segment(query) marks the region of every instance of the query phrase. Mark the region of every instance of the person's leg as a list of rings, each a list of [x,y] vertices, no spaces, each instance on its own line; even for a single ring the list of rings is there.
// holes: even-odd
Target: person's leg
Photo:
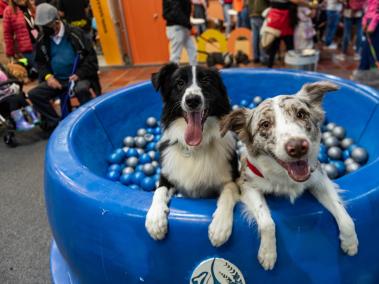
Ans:
[[[184,35],[180,26],[170,26],[166,28],[166,33],[167,37],[170,42],[171,49],[170,56],[170,61],[179,64],[180,58],[184,44]]]
[[[356,27],[356,35],[355,50],[356,54],[359,54],[361,49],[362,41],[362,17],[358,17],[360,18],[354,18],[355,23],[354,23]]]
[[[366,36],[364,36],[362,41],[361,54],[361,58],[360,63],[358,67],[359,70],[369,70],[370,68],[370,49]]]
[[[251,24],[253,35],[253,58],[254,62],[256,62],[260,61],[260,35],[261,23],[261,19],[258,17],[251,17]]]
[[[327,46],[331,45],[334,39],[335,34],[337,29],[339,19],[339,15],[338,12],[329,10],[327,12],[327,26],[326,31],[325,42]]]
[[[224,16],[224,21],[226,25],[226,31],[225,29],[226,35],[229,35],[231,31],[231,15],[229,14],[229,10],[233,9],[231,4],[224,4],[223,8]]]
[[[275,58],[275,56],[278,50],[279,50],[280,44],[281,39],[280,38],[276,38],[269,49],[268,52],[269,59],[268,60],[268,68],[272,68],[274,64]]]
[[[185,39],[185,48],[186,48],[189,59],[189,61],[190,65],[195,66],[197,63],[197,50],[194,41],[193,37],[190,35],[190,31],[188,29],[184,28],[183,29],[183,36]]]
[[[294,36],[292,35],[288,35],[290,36],[284,36],[283,39],[285,43],[286,47],[286,49],[287,51],[295,49],[294,48]]]
[[[63,91],[53,89],[48,86],[46,82],[43,82],[33,89],[29,91],[28,96],[34,107],[38,111],[49,126],[50,127],[54,127],[60,122],[60,118],[52,106],[50,102],[51,99],[57,97]]]
[[[91,94],[89,90],[91,86],[91,82],[88,80],[81,80],[77,82],[76,83],[74,90],[75,95],[78,99],[81,105],[82,105],[91,100]]]
[[[342,53],[346,54],[347,53],[350,40],[352,31],[352,18],[346,17],[344,17],[344,29],[343,34],[342,49]]]

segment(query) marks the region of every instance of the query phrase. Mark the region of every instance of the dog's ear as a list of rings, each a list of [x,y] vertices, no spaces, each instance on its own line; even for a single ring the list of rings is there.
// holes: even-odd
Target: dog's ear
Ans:
[[[155,73],[152,74],[151,79],[153,86],[157,92],[158,91],[161,90],[163,93],[165,90],[165,86],[169,82],[172,75],[178,68],[179,66],[175,63],[169,63],[162,67],[159,72]]]
[[[324,95],[328,92],[339,90],[339,86],[331,82],[327,81],[320,81],[313,83],[305,84],[301,89],[296,95],[304,99],[305,99],[312,104],[321,105]]]
[[[246,122],[247,110],[243,108],[242,109],[238,109],[233,111],[227,115],[222,118],[220,122],[220,128],[221,136],[223,137],[229,130],[234,132],[238,134],[245,128]]]

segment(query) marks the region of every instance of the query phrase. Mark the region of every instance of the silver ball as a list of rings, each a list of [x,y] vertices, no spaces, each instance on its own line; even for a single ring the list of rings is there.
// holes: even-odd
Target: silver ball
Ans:
[[[342,152],[340,148],[336,146],[333,146],[329,148],[327,152],[328,156],[332,159],[337,160],[341,159],[342,155]]]
[[[146,152],[142,149],[141,148],[137,148],[136,151],[138,152],[139,156],[140,156]]]
[[[143,136],[147,133],[146,130],[147,129],[141,128],[137,130],[137,136]]]
[[[325,146],[329,148],[335,146],[339,145],[339,141],[336,137],[332,136],[329,137],[324,140],[324,142]]]
[[[152,164],[148,163],[148,164],[143,165],[142,170],[143,171],[145,175],[150,176],[150,175],[154,174],[155,170],[154,166]]]
[[[345,138],[346,132],[345,128],[344,128],[340,126],[335,126],[337,127],[334,127],[332,131],[333,135],[339,139],[340,139],[340,140]]]
[[[144,135],[144,138],[146,142],[150,142],[154,140],[154,136],[155,135],[151,134],[148,133]]]
[[[152,160],[155,160],[155,151],[150,151],[146,154],[148,154]]]
[[[137,137],[135,140],[136,147],[141,148],[145,147],[146,143],[146,139],[145,141],[144,137]]]
[[[129,149],[129,147],[124,147],[122,148],[125,153],[127,153],[127,152]]]
[[[146,122],[147,126],[151,127],[155,127],[157,124],[157,119],[154,117],[150,117],[148,118],[147,118]]]
[[[238,110],[239,108],[239,106],[237,105],[233,105],[232,108],[232,110]]]
[[[357,163],[353,162],[354,163],[351,163],[347,165],[346,166],[346,172],[349,173],[353,172],[359,169],[360,167],[361,166]]]
[[[345,166],[348,166],[346,165],[353,163],[357,163],[351,158],[349,158],[344,161]]]
[[[134,157],[131,157],[126,160],[126,165],[130,167],[134,167],[133,168],[137,165],[139,161],[138,162],[138,158]]]
[[[328,138],[333,136],[332,132],[328,131],[326,131],[322,133],[321,136],[322,140],[324,141]]]
[[[351,158],[355,161],[360,164],[365,163],[368,159],[368,155],[367,151],[363,148],[361,147],[359,147],[352,150],[351,154]]]
[[[342,148],[345,149],[349,148],[353,143],[354,145],[354,140],[351,138],[344,138],[341,142],[341,144],[340,142]]]
[[[123,142],[125,146],[129,147],[133,147],[134,145],[134,138],[132,136],[128,136],[124,138]]]
[[[255,96],[253,99],[253,103],[257,106],[263,101],[263,98],[259,96]]]
[[[122,170],[123,175],[130,174],[134,172],[134,169],[131,167],[127,167]]]
[[[159,162],[155,161],[152,161],[151,164],[154,168],[158,168],[159,166]]]
[[[338,171],[336,167],[332,164],[325,164],[324,163],[323,168],[330,179],[334,179],[338,177]]]
[[[331,122],[327,124],[326,127],[326,128],[328,131],[332,131],[337,125],[335,123]]]

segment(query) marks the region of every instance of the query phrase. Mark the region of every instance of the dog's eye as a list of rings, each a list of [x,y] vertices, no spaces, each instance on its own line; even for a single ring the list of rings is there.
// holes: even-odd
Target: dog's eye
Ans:
[[[268,121],[263,121],[260,125],[260,127],[264,129],[268,129],[270,127],[271,123]]]
[[[301,119],[305,119],[307,117],[307,113],[303,110],[302,109],[298,111],[296,115],[297,117],[297,118]]]
[[[185,84],[183,80],[181,79],[180,78],[177,82],[177,86],[180,88],[182,88],[184,85]]]
[[[205,84],[209,82],[209,78],[206,76],[202,78],[201,77],[200,82]]]

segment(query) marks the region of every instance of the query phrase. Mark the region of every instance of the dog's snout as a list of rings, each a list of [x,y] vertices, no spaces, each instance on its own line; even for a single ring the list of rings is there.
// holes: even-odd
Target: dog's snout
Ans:
[[[185,98],[185,102],[188,107],[192,109],[195,109],[199,107],[202,101],[201,102],[201,97],[198,95],[189,95]]]
[[[293,158],[299,158],[307,154],[309,149],[309,143],[307,140],[303,139],[290,139],[285,145],[285,149],[288,155]]]

